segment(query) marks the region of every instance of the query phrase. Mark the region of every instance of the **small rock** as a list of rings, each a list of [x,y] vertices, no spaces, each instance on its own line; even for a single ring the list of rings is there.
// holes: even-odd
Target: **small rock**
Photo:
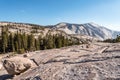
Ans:
[[[31,55],[27,53],[22,56],[24,57],[29,57]]]
[[[3,60],[3,65],[4,67],[10,75],[17,75],[26,71],[32,67],[34,66],[32,61],[26,58],[20,57],[12,57],[14,58],[10,58]]]

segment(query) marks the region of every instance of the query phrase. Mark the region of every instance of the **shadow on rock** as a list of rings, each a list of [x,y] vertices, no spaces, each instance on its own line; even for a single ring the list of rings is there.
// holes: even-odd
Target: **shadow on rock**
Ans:
[[[5,80],[14,78],[13,77],[13,76],[8,74],[3,74],[5,75],[0,75],[0,80]]]
[[[31,77],[24,80],[43,80],[39,77],[41,76],[34,76],[36,77]]]

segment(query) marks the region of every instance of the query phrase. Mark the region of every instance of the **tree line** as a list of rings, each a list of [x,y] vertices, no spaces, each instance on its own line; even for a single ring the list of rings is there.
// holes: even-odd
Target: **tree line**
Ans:
[[[118,36],[114,39],[107,39],[102,42],[104,42],[115,43],[120,42],[120,35],[116,35]]]
[[[44,37],[43,37],[39,35],[38,38],[34,38],[36,37],[32,34],[33,33],[29,34],[19,32],[15,33],[9,32],[8,27],[6,27],[2,26],[1,32],[0,43],[0,53],[15,52],[20,53],[24,53],[25,51],[29,51],[42,50],[56,48],[58,48],[66,46],[81,44],[79,43],[79,39],[75,38],[77,39],[73,38],[68,38],[62,35],[47,35]]]

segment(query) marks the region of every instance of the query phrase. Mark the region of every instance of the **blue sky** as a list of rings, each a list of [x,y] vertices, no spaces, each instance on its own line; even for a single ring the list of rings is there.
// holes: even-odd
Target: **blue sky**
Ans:
[[[120,0],[0,0],[0,21],[5,21],[18,22],[31,23],[45,25],[58,24],[56,23],[63,22],[76,23],[80,24],[83,23],[94,22],[100,25],[102,25],[109,28],[110,29],[116,30],[120,31]]]

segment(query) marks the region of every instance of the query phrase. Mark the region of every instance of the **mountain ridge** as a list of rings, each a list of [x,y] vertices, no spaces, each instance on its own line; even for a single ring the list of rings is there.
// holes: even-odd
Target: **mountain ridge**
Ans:
[[[111,30],[103,26],[101,26],[93,22],[81,24],[70,23],[64,22],[59,23],[55,25],[51,25],[43,26],[41,25],[28,23],[14,22],[1,21],[0,24],[0,26],[5,25],[9,25],[9,24],[13,26],[14,25],[18,26],[18,28],[19,28],[23,27],[22,31],[26,26],[26,32],[28,32],[27,28],[28,29],[30,30],[32,28],[29,28],[34,26],[38,27],[49,28],[49,30],[56,30],[63,31],[68,34],[70,35],[74,34],[75,35],[86,35],[92,37],[97,38],[101,40],[110,39],[116,38],[118,34],[119,36],[120,32],[120,31],[117,31]]]
[[[72,23],[74,24],[69,23],[61,22],[63,23],[59,23],[53,27],[57,28],[56,29],[64,31],[68,34],[79,34],[86,35],[94,37],[96,37],[102,40],[107,39],[117,38],[115,37],[120,34],[120,31],[117,31],[111,30],[103,26],[99,26],[98,24],[92,23],[77,24]]]

